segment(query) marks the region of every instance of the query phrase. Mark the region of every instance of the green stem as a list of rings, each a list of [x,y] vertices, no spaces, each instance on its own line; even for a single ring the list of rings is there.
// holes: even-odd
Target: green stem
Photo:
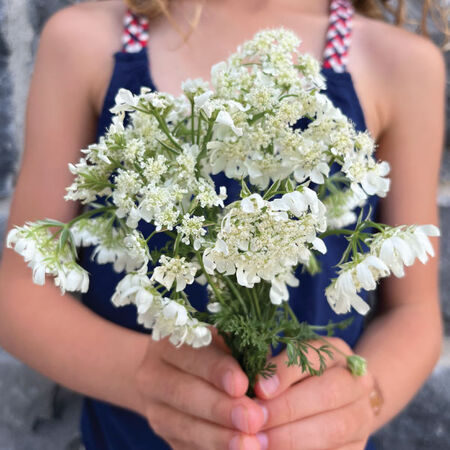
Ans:
[[[249,304],[251,308],[251,314],[252,316],[256,316],[256,311],[255,306],[252,295],[250,291],[252,290],[248,289],[245,289],[244,291],[248,300]]]
[[[322,239],[331,235],[339,235],[343,234],[350,235],[356,232],[354,231],[356,230],[341,229],[338,229],[334,230],[330,230],[323,233],[319,235],[319,238]]]
[[[202,117],[199,113],[198,118],[198,125],[197,129],[196,144],[199,145],[200,143],[200,137],[202,125],[201,126],[202,121]]]
[[[272,322],[274,318],[278,308],[277,305],[272,305],[271,303],[271,310],[269,318],[269,322]]]
[[[382,225],[372,221],[366,221],[364,222],[364,226],[362,229],[370,227],[378,229],[381,233],[382,232],[386,229]]]
[[[358,241],[354,239],[352,239],[351,242],[352,247],[353,259],[354,260],[356,259],[358,254],[357,243]]]
[[[199,161],[206,153],[207,147],[208,142],[211,140],[213,129],[214,124],[218,114],[216,111],[208,121],[208,126],[206,134],[202,142],[202,148],[198,158]]]
[[[166,123],[165,121],[151,104],[150,107],[150,113],[155,117],[159,124],[161,129],[174,146],[179,150],[182,151],[182,149],[178,142],[173,138],[172,134],[168,128]],[[148,111],[140,110],[143,112],[147,112],[148,114]]]
[[[258,319],[262,319],[262,317],[259,302],[257,297],[255,288],[254,288],[250,290],[254,303]]]
[[[288,302],[284,302],[283,305],[285,310],[288,314],[293,320],[295,323],[299,325],[299,322],[295,314],[290,306]]]
[[[199,252],[196,252],[197,259],[208,282],[213,290],[214,293],[218,301],[223,305],[225,305],[225,303],[219,291],[212,280],[211,276],[206,272],[202,259],[202,258]]]
[[[156,234],[159,233],[156,230],[152,232],[145,240],[146,243],[148,243],[151,238]]]
[[[178,255],[178,251],[179,245],[181,238],[181,234],[177,234],[174,245],[173,257],[176,257]]]
[[[316,334],[317,339],[325,343],[335,351],[345,358],[347,358],[349,355],[346,354],[341,350],[337,347],[331,343],[325,338],[323,336]]]
[[[178,150],[175,149],[166,143],[158,139],[157,140],[158,144],[159,143],[166,149],[172,153],[176,155],[180,155],[179,154]]]
[[[222,278],[236,297],[239,301],[241,304],[246,315],[248,316],[248,309],[246,304],[239,291],[234,284],[227,276],[223,276]]]
[[[99,208],[98,208],[87,211],[84,213],[76,217],[65,225],[69,228],[78,221],[82,219],[87,218],[96,214],[109,211],[115,210],[118,209],[114,206],[107,206]]]
[[[191,142],[193,146],[195,142],[195,124],[194,107],[194,103],[193,99],[190,99],[191,107]]]

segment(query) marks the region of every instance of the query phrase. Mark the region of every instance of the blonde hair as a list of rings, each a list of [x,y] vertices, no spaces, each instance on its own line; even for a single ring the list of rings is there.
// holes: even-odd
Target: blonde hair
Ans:
[[[370,18],[392,22],[399,26],[412,28],[412,30],[425,36],[429,37],[428,25],[427,23],[430,17],[435,26],[443,34],[443,41],[442,46],[444,51],[450,49],[450,37],[449,24],[450,8],[442,6],[440,0],[423,0],[422,13],[419,21],[415,21],[407,16],[406,0],[351,0],[354,6],[356,11]],[[169,10],[169,4],[176,0],[125,0],[128,6],[138,14],[142,14],[150,18],[164,14],[171,23],[178,29],[177,25],[171,16]],[[198,8],[192,20],[188,21],[193,29],[200,19],[201,9],[201,4],[199,0]]]

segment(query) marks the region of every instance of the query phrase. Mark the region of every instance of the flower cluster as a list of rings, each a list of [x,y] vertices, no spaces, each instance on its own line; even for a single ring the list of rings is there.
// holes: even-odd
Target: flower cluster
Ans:
[[[133,304],[137,307],[138,322],[147,328],[152,328],[152,339],[159,340],[170,335],[170,341],[175,345],[179,346],[185,343],[195,348],[207,345],[211,342],[211,333],[209,328],[203,323],[192,317],[183,301],[179,299],[175,300],[162,296],[152,281],[143,270],[136,273],[126,275],[118,284],[112,298],[112,302],[117,306]]]
[[[120,272],[124,271],[129,272],[138,270],[142,267],[146,267],[149,262],[149,252],[147,244],[141,232],[131,229],[126,232],[121,228],[114,226],[114,216],[110,217],[105,215],[100,217],[80,219],[76,223],[71,229],[75,244],[78,246],[95,246],[92,256],[98,264],[103,264],[112,263],[115,271]]]
[[[191,263],[185,261],[185,258],[170,258],[164,255],[163,255],[159,261],[161,265],[155,268],[153,274],[152,279],[153,279],[162,285],[168,290],[170,290],[175,281],[177,292],[184,290],[187,284],[192,284],[196,273],[198,269],[198,265]]]
[[[31,267],[35,283],[43,284],[48,274],[62,290],[87,292],[89,281],[87,272],[76,263],[76,246],[92,246],[92,257],[100,264],[111,264],[116,272],[125,272],[111,300],[117,306],[136,304],[138,322],[151,330],[154,340],[169,337],[174,344],[209,345],[212,336],[207,324],[215,325],[228,339],[234,355],[239,355],[254,378],[265,370],[267,347],[278,343],[287,345],[291,363],[306,367],[307,355],[301,341],[307,342],[315,332],[289,319],[289,287],[299,286],[294,273],[299,264],[312,271],[319,267],[317,256],[327,251],[323,238],[328,234],[347,233],[353,257],[346,251],[338,275],[325,292],[335,312],[346,313],[353,307],[363,315],[368,309],[359,292],[374,289],[378,280],[392,273],[400,277],[417,256],[424,263],[433,252],[427,236],[438,234],[434,227],[407,226],[392,228],[357,218],[356,208],[363,208],[369,196],[384,197],[389,189],[389,164],[374,158],[375,143],[368,132],[358,132],[352,122],[325,96],[326,85],[318,60],[299,52],[300,39],[289,30],[264,30],[211,69],[211,80],[185,80],[179,98],[142,87],[138,95],[122,88],[116,95],[112,122],[100,141],[85,148],[80,162],[68,166],[75,179],[67,189],[65,200],[77,201],[86,206],[85,211],[66,224],[48,219],[11,230],[7,244],[15,249]],[[187,286],[195,283],[206,284],[209,300],[208,312],[197,312],[189,302]],[[164,233],[168,243],[163,247],[154,245],[153,236]],[[215,176],[221,172],[229,179],[226,186],[215,184]],[[236,181],[241,182],[241,194],[229,199]],[[340,229],[357,221],[355,230]],[[365,245],[370,249],[364,255],[357,252]],[[380,232],[374,234],[367,230],[373,226]],[[293,336],[301,343],[295,348]]]
[[[424,226],[410,226],[388,227],[383,231],[376,234],[369,244],[369,251],[364,254],[358,254],[350,261],[342,264],[338,277],[334,280],[326,290],[327,299],[336,313],[340,314],[349,312],[352,306],[361,314],[365,314],[369,311],[369,307],[358,294],[363,289],[367,291],[374,290],[379,279],[389,276],[391,273],[398,277],[404,277],[404,266],[411,266],[417,257],[423,264],[428,261],[428,255],[434,256],[434,251],[427,236],[439,236],[439,229],[431,224]]]
[[[74,291],[87,292],[89,285],[89,280],[88,273],[75,262],[74,256],[69,247],[61,248],[53,237],[49,230],[49,226],[43,223],[39,223],[33,224],[27,224],[22,227],[17,227],[11,230],[8,234],[6,244],[8,248],[14,248],[15,251],[22,256],[32,270],[33,282],[41,286],[45,284],[46,275],[50,275],[54,277],[55,285],[60,287],[63,294],[66,291]]]
[[[367,197],[363,190],[357,187],[354,189],[345,189],[337,190],[326,197],[323,202],[326,207],[327,223],[327,229],[338,229],[343,228],[357,221],[356,215],[354,211],[357,207],[361,207],[365,204]]]
[[[270,293],[271,303],[280,304],[282,300],[288,300],[287,290],[284,284],[296,285],[291,271],[300,263],[308,263],[312,248],[323,253],[327,250],[322,240],[317,237],[318,232],[326,230],[325,208],[313,190],[305,187],[298,191],[288,193],[272,201],[266,201],[258,194],[252,194],[234,205],[222,220],[221,227],[214,245],[205,249],[202,260],[206,271],[211,275],[216,271],[228,275],[236,274],[238,284],[251,288],[262,279],[274,283]]]

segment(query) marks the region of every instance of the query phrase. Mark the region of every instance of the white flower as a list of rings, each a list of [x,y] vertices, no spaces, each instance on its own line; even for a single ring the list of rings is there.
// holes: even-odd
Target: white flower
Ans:
[[[48,270],[46,264],[45,264],[43,256],[40,256],[39,259],[35,257],[29,262],[29,267],[32,268],[32,278],[34,283],[38,285],[43,285],[45,284],[46,274]]]
[[[379,278],[385,277],[389,275],[389,269],[383,261],[372,254],[368,254],[364,259],[357,264],[355,269],[356,271],[357,287],[360,287],[366,290],[374,290],[376,287],[376,283]]]
[[[114,248],[98,245],[94,250],[92,257],[98,264],[102,264],[113,263],[114,270],[119,273],[123,271],[126,266],[126,255],[124,250],[122,247]]]
[[[204,324],[197,321],[197,319],[193,319],[190,323],[190,327],[185,342],[190,345],[194,348],[198,348],[209,345],[212,340],[212,335],[210,329]]]
[[[357,218],[354,209],[358,207],[362,207],[367,201],[367,196],[363,190],[359,185],[354,184],[352,189],[340,190],[332,193],[323,201],[326,207],[327,223],[327,227],[330,229],[336,229],[343,228],[357,221]]]
[[[237,128],[235,125],[231,116],[228,112],[221,110],[223,111],[219,111],[218,116],[217,114],[216,122],[218,125],[222,125],[222,126],[231,128],[234,134],[238,136],[242,136],[243,132],[241,128]]]
[[[307,212],[310,211],[317,221],[319,231],[325,231],[326,227],[326,209],[323,203],[318,198],[316,192],[309,188],[304,186],[297,190],[283,195],[280,199],[276,199],[270,202],[273,209],[281,211],[288,211],[294,216],[299,218]]]
[[[357,293],[353,280],[353,274],[350,272],[343,272],[331,285],[326,288],[326,296],[329,303],[333,309],[337,314],[344,314],[350,312],[352,306],[359,314],[365,315],[369,311],[369,307]]]
[[[253,194],[234,204],[222,221],[220,230],[214,243],[203,252],[203,261],[206,272],[213,275],[214,271],[228,275],[235,274],[238,284],[251,288],[262,279],[274,283],[273,298],[285,298],[287,294],[276,277],[289,271],[300,262],[305,263],[309,261],[312,248],[322,252],[326,251],[325,245],[317,236],[318,230],[324,228],[324,212],[316,195],[306,189],[293,195],[286,194],[283,198],[270,202],[265,200],[258,194]],[[292,217],[288,214],[292,209],[299,217],[291,213]],[[299,204],[300,200],[305,203]]]
[[[162,112],[168,108],[169,106],[174,104],[174,97],[168,93],[151,91],[149,88],[142,88],[141,92],[141,96],[145,102],[146,102],[154,108],[160,112]]]
[[[130,304],[136,304],[138,316],[137,321],[145,327],[152,329],[152,336],[154,340],[160,340],[169,335],[172,343],[178,346],[185,342],[194,347],[208,346],[211,341],[211,334],[206,325],[191,317],[182,301],[175,301],[166,297],[162,297],[146,274],[145,269],[141,269],[139,272],[126,275],[118,284],[111,300],[115,306],[124,306]]]
[[[128,90],[121,88],[118,92],[115,98],[115,106],[109,110],[114,114],[119,114],[123,112],[133,111],[139,103],[139,97],[134,95]]]
[[[159,314],[161,310],[161,305],[162,297],[153,285],[151,281],[144,270],[140,270],[139,272],[126,275],[118,284],[114,293],[111,299],[115,306],[124,306],[130,304],[135,304],[138,312],[138,322],[142,323],[144,322],[148,324],[148,319]]]
[[[149,158],[143,162],[143,172],[145,176],[149,183],[158,183],[163,175],[168,171],[168,162],[167,158],[163,155],[158,155],[154,158]]]
[[[298,279],[290,272],[286,272],[275,277],[272,281],[270,292],[270,299],[272,304],[279,305],[284,301],[289,301],[289,293],[286,285],[293,287],[298,287],[299,283]]]
[[[405,240],[397,236],[392,236],[394,237],[387,238],[382,244],[380,249],[379,256],[387,265],[391,269],[395,276],[400,277],[404,276],[404,265],[409,266],[413,264],[415,255]]]
[[[202,109],[210,98],[214,95],[213,91],[207,90],[207,91],[199,95],[196,95],[194,98],[194,103],[197,109]]]
[[[184,257],[180,258],[178,257],[172,258],[162,255],[159,261],[160,265],[155,268],[153,274],[152,279],[163,285],[166,289],[170,290],[174,282],[176,283],[176,291],[178,292],[184,290],[187,284],[192,284],[194,281],[195,275],[198,269],[198,265],[193,263],[186,262]]]
[[[176,327],[177,326],[181,326],[186,324],[188,320],[188,314],[184,306],[174,301],[169,301],[163,309],[162,313],[165,319],[173,320]]]
[[[241,200],[240,205],[241,203],[241,209],[246,213],[253,213],[260,210],[265,206],[265,202],[260,195],[255,193]]]
[[[89,286],[89,277],[88,272],[79,266],[75,264],[63,266],[58,270],[58,274],[55,278],[55,285],[60,287],[61,291],[64,293],[65,291],[87,293]]]
[[[204,241],[206,240],[202,237],[206,234],[206,230],[203,227],[205,219],[203,216],[190,216],[188,213],[183,216],[182,224],[179,226],[177,226],[177,230],[182,236],[181,241],[187,245],[191,244],[190,243],[191,239],[193,239],[194,250],[199,250]]]
[[[149,261],[150,257],[148,247],[143,235],[139,231],[133,230],[131,234],[129,234],[124,238],[123,242],[129,259],[133,260],[133,266],[137,268],[133,270],[139,270],[142,266],[146,267]]]
[[[67,243],[63,248],[59,247],[58,240],[54,239],[48,228],[43,226],[43,222],[29,223],[23,227],[17,227],[11,230],[8,234],[6,243],[8,248],[12,248],[22,256],[32,270],[32,276],[34,284],[44,285],[46,280],[46,275],[54,276],[55,285],[60,287],[62,294],[66,291],[78,291],[83,293],[87,292],[89,285],[89,277],[87,272],[74,261],[73,255]]]
[[[196,348],[208,345],[211,341],[212,337],[210,331],[206,325],[193,318],[190,317],[184,305],[168,298],[162,298],[160,310],[149,320],[149,313],[140,317],[141,323],[151,324],[152,332],[152,338],[155,340],[160,340],[168,336],[171,343],[177,346],[181,346],[184,342]]]
[[[414,226],[387,227],[385,231],[377,234],[370,245],[371,252],[379,257],[389,268],[396,277],[404,277],[404,266],[408,266],[412,265],[416,257],[424,264],[428,259],[428,255],[434,256],[433,249],[429,241],[428,236],[439,236],[439,229],[432,225]]]
[[[369,307],[358,294],[362,289],[369,290],[374,290],[379,279],[389,275],[389,268],[381,259],[370,253],[359,256],[358,260],[349,262],[343,265],[337,278],[326,289],[326,297],[332,307],[336,313],[341,314],[349,312],[352,306],[359,314],[367,314]]]
[[[355,183],[359,183],[369,196],[374,195],[381,197],[385,197],[390,188],[390,180],[386,177],[390,171],[390,167],[388,163],[384,161],[380,162],[376,162],[373,158],[361,153],[354,153],[352,154],[346,155],[344,164],[342,169],[352,182],[352,188]]]
[[[166,185],[166,182],[163,186],[151,184],[142,188],[140,194],[141,198],[140,203],[138,208],[141,218],[147,222],[153,222],[158,232],[161,228],[173,229],[178,220],[181,210],[181,202],[187,190],[176,184]]]
[[[210,208],[216,206],[224,207],[224,201],[227,197],[227,192],[225,186],[220,186],[219,190],[219,194],[216,193],[214,185],[209,183],[204,179],[199,179],[196,189],[196,199],[199,201],[202,208]]]
[[[222,308],[220,304],[221,303],[215,302],[211,302],[213,303],[209,303],[207,306],[208,311],[214,314],[220,312]]]
[[[77,247],[81,246],[84,247],[96,245],[99,243],[99,239],[98,235],[94,234],[90,227],[84,226],[88,221],[77,221],[71,229],[72,237],[73,235],[74,242]],[[91,221],[95,221],[92,218]]]
[[[208,90],[208,82],[207,82],[200,78],[195,78],[197,79],[188,79],[182,82],[181,87],[185,94],[191,94],[198,95],[203,92]]]
[[[417,257],[422,263],[426,263],[428,260],[428,255],[433,257],[435,253],[433,248],[427,236],[440,236],[440,231],[436,226],[432,225],[423,225],[421,226],[416,226],[412,235],[405,235],[404,239],[409,243]]]
[[[294,175],[295,179],[299,182],[302,182],[309,177],[311,181],[317,184],[323,184],[325,181],[325,177],[328,177],[330,169],[329,165],[324,162],[319,162],[313,166],[315,167],[308,169],[304,167],[299,167],[295,170]]]

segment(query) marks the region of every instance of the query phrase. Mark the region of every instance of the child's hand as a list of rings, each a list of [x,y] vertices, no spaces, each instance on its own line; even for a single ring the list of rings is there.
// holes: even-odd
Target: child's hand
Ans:
[[[264,421],[264,414],[262,409],[256,402],[245,396],[248,386],[248,379],[236,361],[229,353],[220,336],[214,335],[213,341],[209,346],[198,349],[194,349],[186,345],[178,349],[166,339],[159,342],[149,340],[146,355],[137,374],[138,388],[142,397],[142,406],[141,411],[147,418],[152,429],[172,446],[175,450],[188,449],[233,449],[260,450],[260,443],[255,435],[261,428]]]
[[[268,421],[259,437],[264,444],[261,449],[306,450],[321,449],[363,450],[370,434],[373,430],[374,411],[371,405],[371,395],[374,391],[374,380],[371,374],[367,373],[363,376],[353,376],[346,367],[345,359],[333,351],[334,360],[327,360],[327,368],[321,376],[309,376],[296,366],[287,367],[285,363],[287,357],[284,352],[271,360],[277,365],[276,376],[266,380],[260,378],[255,387],[256,395],[267,409]],[[352,354],[351,350],[343,340],[335,338],[326,338],[346,354]]]

